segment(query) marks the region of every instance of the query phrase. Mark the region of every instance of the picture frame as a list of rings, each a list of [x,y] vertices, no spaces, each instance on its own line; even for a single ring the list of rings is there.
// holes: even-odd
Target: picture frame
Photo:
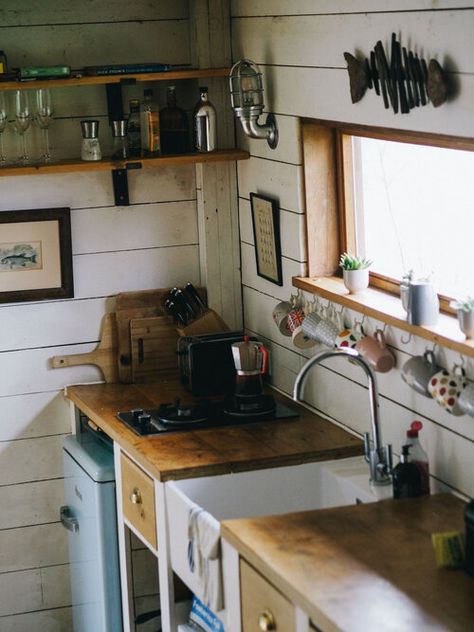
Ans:
[[[279,208],[276,200],[256,193],[250,193],[250,197],[255,248],[257,272],[258,275],[275,284],[281,286],[283,286],[279,217]]]
[[[54,208],[50,209],[34,209],[0,212],[0,303],[49,300],[74,297],[71,233],[70,208]]]

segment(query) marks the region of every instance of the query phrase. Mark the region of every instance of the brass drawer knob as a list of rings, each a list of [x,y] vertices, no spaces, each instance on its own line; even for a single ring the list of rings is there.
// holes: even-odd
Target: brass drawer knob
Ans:
[[[273,614],[268,610],[266,610],[260,614],[258,620],[259,629],[263,632],[270,632],[276,630],[276,625],[275,620]]]
[[[142,497],[139,489],[135,488],[132,492],[130,496],[130,501],[131,499],[132,504],[141,504],[142,502]]]

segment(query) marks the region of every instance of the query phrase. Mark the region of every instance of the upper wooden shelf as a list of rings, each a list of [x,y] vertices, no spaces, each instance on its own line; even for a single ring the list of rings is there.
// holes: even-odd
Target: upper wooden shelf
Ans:
[[[58,88],[63,87],[96,85],[115,84],[132,80],[138,82],[165,81],[173,81],[189,79],[228,77],[231,68],[208,68],[206,69],[187,69],[173,70],[154,73],[128,74],[91,76],[78,76],[78,71],[74,71],[72,77],[61,79],[55,79],[24,81],[16,81],[0,82],[0,90],[36,89],[41,88]]]
[[[83,161],[79,159],[73,159],[47,163],[39,163],[24,165],[11,165],[0,168],[0,176],[40,175],[56,173],[103,171],[109,171],[113,169],[129,169],[154,168],[211,162],[243,160],[249,158],[249,153],[239,149],[223,149],[215,151],[202,153],[198,152],[178,155],[163,155],[148,158],[144,157],[118,161],[108,158],[98,161]]]
[[[316,294],[328,300],[371,317],[439,345],[450,349],[466,356],[474,357],[474,340],[467,340],[459,328],[457,317],[440,313],[437,325],[432,327],[411,325],[406,319],[406,314],[402,307],[400,299],[383,291],[370,288],[358,294],[350,294],[345,287],[342,279],[334,277],[309,278],[301,277],[292,277],[294,286],[310,293]]]

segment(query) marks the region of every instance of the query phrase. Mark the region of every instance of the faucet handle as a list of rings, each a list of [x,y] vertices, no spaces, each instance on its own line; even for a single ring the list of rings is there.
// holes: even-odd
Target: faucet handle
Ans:
[[[363,435],[364,447],[364,453],[366,462],[370,462],[371,446],[370,433],[366,431]]]
[[[393,457],[392,446],[391,444],[387,444],[385,448],[385,460],[388,470],[389,473],[391,474],[393,470]]]

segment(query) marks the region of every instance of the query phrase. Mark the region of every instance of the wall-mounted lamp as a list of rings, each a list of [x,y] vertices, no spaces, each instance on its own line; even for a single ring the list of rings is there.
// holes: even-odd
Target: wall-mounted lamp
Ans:
[[[258,66],[253,62],[247,59],[242,59],[232,66],[229,78],[232,107],[235,113],[236,117],[240,119],[243,130],[246,135],[252,138],[266,139],[271,149],[275,149],[278,143],[278,130],[275,118],[272,113],[268,114],[264,125],[258,124],[258,118],[264,109],[261,73]]]

